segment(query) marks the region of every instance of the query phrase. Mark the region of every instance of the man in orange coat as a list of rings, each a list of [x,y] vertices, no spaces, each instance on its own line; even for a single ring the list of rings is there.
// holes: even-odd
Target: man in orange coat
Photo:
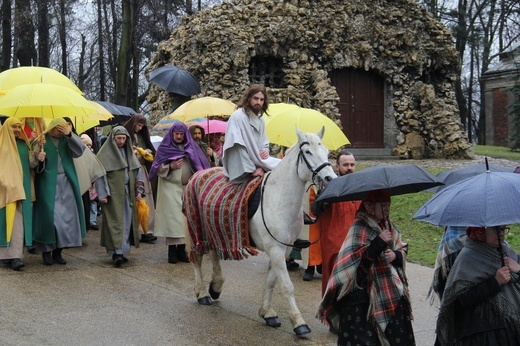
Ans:
[[[337,256],[349,229],[355,218],[355,215],[362,201],[344,201],[346,202],[332,203],[320,216],[319,221],[322,232],[320,241],[322,258],[322,296],[323,296]],[[342,150],[336,158],[336,167],[339,176],[354,173],[356,169],[356,161],[354,156],[350,151]]]

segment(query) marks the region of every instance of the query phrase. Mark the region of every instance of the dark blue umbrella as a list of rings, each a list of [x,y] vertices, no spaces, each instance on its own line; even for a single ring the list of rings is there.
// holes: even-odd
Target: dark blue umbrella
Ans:
[[[497,165],[488,164],[486,157],[486,162],[458,169],[451,170],[440,172],[437,176],[438,180],[442,181],[445,184],[429,190],[427,192],[439,192],[447,186],[473,176],[483,173],[487,171],[498,172],[513,172],[514,168]]]
[[[119,123],[124,122],[130,119],[134,115],[138,113],[132,109],[132,108],[115,104],[111,102],[105,101],[93,101],[101,105],[109,111],[114,117],[109,123]]]
[[[172,65],[167,65],[160,67],[150,73],[150,81],[159,86],[163,89],[169,92],[185,96],[190,96],[198,94],[201,92],[200,85],[196,77],[190,72],[180,67]]]
[[[465,226],[488,227],[518,223],[520,222],[520,174],[504,172],[493,172],[489,171],[466,179],[446,187],[435,195],[422,206],[418,210],[413,217],[413,219],[430,223],[440,226]]]

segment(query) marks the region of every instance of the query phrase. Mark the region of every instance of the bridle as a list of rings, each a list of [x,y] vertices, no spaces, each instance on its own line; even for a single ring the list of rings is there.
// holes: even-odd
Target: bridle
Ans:
[[[305,145],[309,145],[311,144],[307,141],[300,143],[299,148],[298,159],[296,163],[296,168],[297,174],[299,166],[298,161],[303,160],[308,168],[312,173],[312,184],[316,185],[314,180],[318,173],[324,168],[332,165],[328,161],[321,164],[316,168],[314,170],[305,156],[302,147]],[[261,188],[261,192],[260,207],[262,219],[264,226],[270,236],[277,242],[284,246],[293,247],[293,244],[289,244],[282,242],[275,238],[273,234],[270,231],[266,224],[264,215],[263,204],[265,186],[267,181],[271,174],[271,171],[266,173],[262,182]]]

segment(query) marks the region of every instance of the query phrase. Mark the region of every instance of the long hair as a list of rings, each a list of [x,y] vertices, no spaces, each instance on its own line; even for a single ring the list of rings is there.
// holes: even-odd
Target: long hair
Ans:
[[[269,103],[268,98],[267,91],[264,85],[258,84],[252,84],[243,95],[238,104],[237,107],[240,108],[242,107],[246,109],[250,109],[250,101],[253,95],[259,92],[263,93],[264,99],[264,103],[261,109],[261,113],[264,114],[268,114],[266,113]]]

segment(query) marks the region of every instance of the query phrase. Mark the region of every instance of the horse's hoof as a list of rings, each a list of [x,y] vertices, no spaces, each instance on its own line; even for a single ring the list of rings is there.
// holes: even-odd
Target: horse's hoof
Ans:
[[[307,334],[311,332],[311,329],[307,326],[309,325],[303,324],[305,325],[301,325],[293,329],[293,330],[297,336],[302,336]]]
[[[201,305],[212,305],[212,302],[211,298],[206,296],[207,297],[198,298],[198,303]]]
[[[264,319],[267,325],[271,327],[279,327],[281,326],[281,322],[276,315],[275,317],[271,317],[265,318]]]
[[[212,286],[210,286],[209,289],[209,293],[212,299],[216,300],[219,299],[221,292],[217,292],[212,289]]]

